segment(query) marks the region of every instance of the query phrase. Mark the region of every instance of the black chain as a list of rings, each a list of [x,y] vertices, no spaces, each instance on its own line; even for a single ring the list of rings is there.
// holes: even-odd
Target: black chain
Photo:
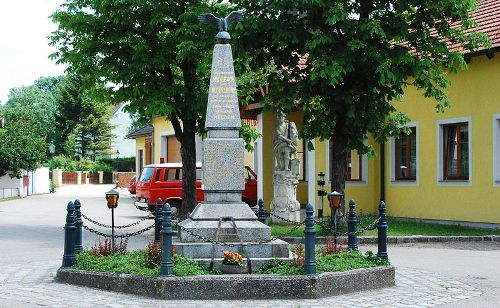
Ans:
[[[283,221],[286,222],[294,224],[294,225],[297,224],[300,226],[301,225],[305,225],[305,221],[303,222],[298,222],[286,219],[272,213],[270,213],[270,217],[271,216],[275,218],[279,218],[278,219]]]
[[[135,222],[127,225],[116,226],[113,228],[119,229],[123,229],[131,227],[139,224],[143,221],[150,218],[151,218],[155,217],[151,215],[143,217],[142,218]],[[82,213],[81,212],[81,216],[88,221],[98,226],[105,228],[112,228],[112,226],[110,225],[103,224],[97,221],[90,218]]]
[[[233,247],[238,247],[255,246],[260,245],[271,242],[278,239],[277,238],[273,237],[269,239],[256,242],[236,243],[232,243],[222,242],[215,240],[210,239],[205,237],[185,228],[185,227],[178,225],[178,226],[181,230],[186,232],[188,234],[195,237],[204,242],[208,242],[214,244],[222,246]]]
[[[136,236],[150,230],[155,227],[155,223],[153,223],[153,224],[143,229],[130,233],[122,235],[116,235],[106,234],[82,224],[82,227],[86,230],[97,235],[105,237],[111,237],[123,239],[124,238],[129,238],[133,236]]]

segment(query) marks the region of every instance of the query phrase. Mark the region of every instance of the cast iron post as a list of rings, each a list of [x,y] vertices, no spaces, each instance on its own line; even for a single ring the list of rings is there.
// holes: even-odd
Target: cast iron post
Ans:
[[[162,227],[162,207],[163,203],[161,198],[158,198],[157,200],[155,212],[155,241],[156,243],[160,243],[160,234]]]
[[[258,203],[258,208],[259,206],[258,213],[258,219],[261,223],[265,223],[266,219],[266,216],[264,210],[264,202],[262,198],[259,198]]]
[[[379,207],[379,219],[377,224],[378,234],[378,251],[377,256],[383,259],[387,259],[388,258],[387,247],[387,230],[388,226],[387,222],[386,209],[385,203],[381,200]]]
[[[70,201],[67,206],[67,210],[66,223],[64,227],[65,231],[65,235],[64,252],[63,258],[62,267],[70,267],[74,264],[75,260],[75,232],[76,228],[75,223],[75,211],[74,202]]]
[[[161,235],[162,233],[162,257],[160,267],[160,276],[173,276],[172,246],[172,234],[173,234],[171,217],[172,211],[169,203],[166,203],[162,211],[163,217]]]
[[[356,229],[357,219],[355,211],[355,208],[356,204],[354,199],[349,200],[349,214],[347,222],[348,222],[348,248],[352,250],[358,250],[357,240]]]
[[[316,274],[315,246],[315,236],[316,230],[315,232],[314,208],[309,202],[306,207],[306,214],[305,225],[306,225],[304,233],[305,233],[305,252],[304,269],[307,275],[311,275]]]
[[[75,253],[77,253],[83,249],[82,242],[82,226],[83,222],[81,216],[81,203],[79,199],[74,200],[75,214],[75,224],[76,228],[75,235]]]

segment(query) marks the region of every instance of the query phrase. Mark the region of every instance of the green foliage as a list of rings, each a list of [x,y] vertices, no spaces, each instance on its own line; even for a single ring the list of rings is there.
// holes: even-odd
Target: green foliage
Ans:
[[[94,162],[89,159],[85,158],[78,160],[68,157],[62,155],[58,155],[53,158],[53,164],[54,168],[59,168],[66,172],[81,171],[85,171],[96,172],[100,171],[107,172],[113,172],[113,167],[105,162],[101,161]]]
[[[100,257],[96,257],[88,250],[83,250],[76,255],[76,263],[73,268],[90,271],[132,274],[153,277],[159,276],[159,269],[158,267],[151,269],[143,267],[145,249],[141,250],[136,250],[123,255],[121,254],[112,254],[108,256]]]
[[[55,107],[52,95],[45,91],[33,86],[13,88],[9,94],[9,98],[5,105],[0,107],[0,117],[4,119],[4,127],[0,129],[0,175],[3,175],[10,171],[11,177],[19,176],[22,169],[27,170],[35,170],[41,162],[45,160],[48,154],[48,144],[55,130],[54,121]]]
[[[77,261],[73,268],[84,270],[100,272],[107,272],[133,274],[142,276],[159,277],[159,265],[151,268],[145,266],[146,262],[145,255],[148,254],[147,249],[139,249],[123,254],[111,254],[107,256],[95,257],[90,250],[83,250],[75,256]],[[174,275],[179,276],[202,275],[206,275],[210,274],[208,270],[193,260],[180,255],[174,255]]]
[[[253,145],[256,140],[262,136],[255,128],[247,124],[242,122],[242,124],[240,130],[240,136],[245,142],[245,149],[251,153],[254,149]]]
[[[381,259],[369,251],[366,255],[362,255],[359,251],[350,251],[348,250],[341,253],[323,255],[319,250],[316,255],[317,273],[345,271],[362,268],[366,268],[380,266],[387,266],[389,265],[388,261]],[[291,261],[286,261],[277,259],[273,259],[265,263],[260,269],[254,273],[259,274],[292,275],[305,275],[303,264],[295,263]]]
[[[375,150],[369,145],[365,145],[365,141],[370,133],[379,143],[391,136],[398,136],[409,119],[396,110],[407,86],[413,86],[421,90],[424,96],[436,100],[436,110],[441,112],[451,104],[444,89],[449,85],[448,73],[455,73],[467,67],[462,53],[448,49],[447,42],[463,44],[468,52],[489,45],[487,37],[479,33],[466,31],[474,25],[469,12],[476,7],[476,1],[467,0],[353,1],[241,0],[234,0],[235,4],[245,10],[245,20],[236,27],[235,54],[246,61],[237,62],[239,71],[250,70],[256,72],[243,82],[254,86],[254,93],[250,91],[242,93],[248,98],[261,92],[262,85],[267,84],[271,88],[261,100],[267,109],[289,111],[300,109],[304,111],[301,133],[303,139],[332,139],[334,152],[341,153],[334,162],[332,189],[344,192],[344,169],[345,153],[352,149],[373,155]]]
[[[228,4],[221,4],[222,1],[199,0],[186,2],[180,5],[178,1],[166,0],[139,1],[135,0],[114,1],[98,0],[68,0],[51,17],[58,27],[50,36],[51,44],[58,49],[51,58],[68,65],[68,70],[81,76],[83,84],[86,88],[94,88],[93,94],[113,103],[128,101],[127,111],[146,117],[161,115],[166,117],[173,125],[176,136],[180,141],[183,153],[184,178],[183,187],[184,194],[182,210],[184,215],[193,210],[196,203],[195,192],[195,161],[190,157],[195,157],[194,137],[199,127],[203,127],[208,95],[209,75],[212,52],[216,30],[200,23],[197,18],[201,13],[212,12],[218,15],[223,15],[229,11]]]
[[[111,169],[120,172],[129,172],[135,170],[135,157],[125,157],[111,158],[107,158],[103,157],[98,159],[98,163],[109,166]]]
[[[203,275],[207,275],[211,273],[204,267],[200,265],[194,260],[188,258],[178,254],[174,254],[174,275],[179,276]]]

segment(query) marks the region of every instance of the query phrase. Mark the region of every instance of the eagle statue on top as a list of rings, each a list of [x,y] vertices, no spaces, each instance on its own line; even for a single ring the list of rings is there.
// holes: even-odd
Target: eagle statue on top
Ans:
[[[205,24],[209,24],[216,25],[219,31],[216,36],[218,43],[223,44],[227,44],[231,38],[227,30],[229,24],[240,22],[243,18],[243,13],[238,11],[234,11],[224,18],[219,18],[210,13],[202,14],[198,16],[199,21]]]

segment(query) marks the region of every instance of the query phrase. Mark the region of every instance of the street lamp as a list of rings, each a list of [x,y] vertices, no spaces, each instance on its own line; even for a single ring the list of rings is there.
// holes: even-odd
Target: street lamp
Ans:
[[[111,191],[106,192],[105,196],[107,203],[108,208],[111,208],[112,214],[112,251],[114,254],[115,250],[115,246],[114,227],[114,209],[117,207],[118,203],[119,196],[119,192],[113,189],[109,190]]]
[[[345,195],[336,191],[331,192],[333,193],[328,194],[328,198],[331,210],[331,217],[332,223],[334,227],[334,252],[338,251],[337,250],[337,211],[339,208],[341,203],[344,196]]]
[[[116,153],[116,158],[118,158],[120,154],[119,150],[117,148],[115,155]]]
[[[318,219],[322,219],[323,217],[323,197],[328,194],[326,192],[324,189],[325,181],[325,174],[322,172],[321,171],[318,175],[318,181],[317,179],[318,189],[318,196],[320,197],[319,202],[318,215]]]

